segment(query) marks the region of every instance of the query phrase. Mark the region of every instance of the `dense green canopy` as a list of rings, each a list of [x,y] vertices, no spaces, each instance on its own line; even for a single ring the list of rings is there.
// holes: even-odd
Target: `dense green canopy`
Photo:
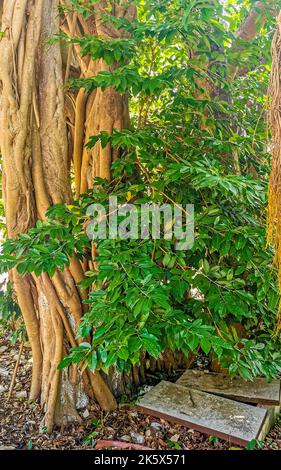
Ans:
[[[107,370],[113,364],[123,370],[139,363],[144,351],[156,359],[165,350],[180,351],[187,355],[202,352],[207,355],[211,352],[231,374],[239,374],[247,380],[257,375],[272,377],[281,371],[280,339],[274,334],[278,301],[276,273],[272,265],[273,254],[265,242],[267,185],[270,160],[266,124],[266,98],[270,69],[270,46],[275,26],[275,10],[267,7],[269,2],[198,0],[139,0],[138,5],[138,19],[133,22],[111,16],[110,7],[104,19],[129,32],[124,39],[107,39],[91,36],[69,38],[62,33],[61,40],[80,45],[82,52],[96,60],[102,58],[107,65],[118,64],[113,72],[106,71],[85,79],[71,79],[67,86],[74,94],[80,87],[90,90],[112,86],[129,97],[131,127],[122,131],[115,129],[111,135],[104,131],[90,138],[88,146],[111,144],[122,156],[113,162],[111,181],[97,179],[94,188],[73,201],[73,205],[58,205],[50,207],[47,221],[40,221],[30,231],[4,243],[1,262],[4,271],[16,265],[19,274],[34,273],[37,277],[43,271],[52,276],[57,268],[63,269],[75,253],[81,260],[91,258],[91,243],[84,232],[87,206],[95,201],[108,205],[108,195],[118,196],[118,203],[133,202],[138,209],[143,203],[160,203],[195,204],[195,243],[189,251],[176,251],[174,240],[101,240],[96,247],[98,270],[87,271],[83,286],[91,289],[86,302],[89,307],[83,318],[79,333],[84,338],[95,328],[92,343],[87,338],[63,360],[61,366],[86,360],[90,368]],[[71,4],[87,18],[87,3],[72,0]],[[253,22],[249,23],[255,5]]]

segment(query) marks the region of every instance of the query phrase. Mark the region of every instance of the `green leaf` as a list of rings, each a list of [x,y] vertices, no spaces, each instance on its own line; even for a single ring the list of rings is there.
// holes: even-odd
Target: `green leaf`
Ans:
[[[71,364],[72,360],[71,356],[66,356],[60,363],[58,366],[58,369],[62,369],[67,367]]]
[[[207,338],[203,337],[200,342],[200,345],[203,351],[206,355],[208,355],[211,349],[211,343]]]
[[[92,350],[92,351],[89,357],[90,358],[88,363],[89,367],[92,372],[94,372],[97,366],[97,354],[95,350]]]
[[[115,351],[111,351],[108,355],[107,359],[105,364],[107,368],[108,368],[114,364],[116,363],[117,357],[117,352]]]
[[[142,344],[142,341],[137,337],[130,337],[128,340],[128,346],[130,353],[133,353],[137,351],[141,348]]]

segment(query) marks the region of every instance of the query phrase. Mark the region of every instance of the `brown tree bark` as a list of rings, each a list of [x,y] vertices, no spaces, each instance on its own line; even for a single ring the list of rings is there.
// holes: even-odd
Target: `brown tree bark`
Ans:
[[[128,103],[126,97],[121,96],[114,88],[110,87],[103,91],[98,89],[88,94],[84,89],[80,90],[75,98],[75,109],[69,109],[69,120],[74,127],[73,136],[73,160],[76,192],[77,196],[93,186],[94,177],[98,177],[110,179],[112,161],[118,156],[109,144],[104,150],[99,143],[92,149],[84,148],[90,136],[99,134],[102,130],[111,134],[114,128],[120,130],[129,125]],[[105,24],[101,17],[108,5],[108,1],[102,1],[93,7],[93,14],[87,21],[80,17],[74,12],[66,15],[65,19],[62,24],[62,30],[69,36],[82,37],[86,34],[112,39],[126,36],[126,32],[116,29],[111,25]],[[109,66],[102,60],[93,61],[88,57],[81,57],[79,46],[75,44],[68,56],[68,62],[66,68],[68,77],[71,61],[78,65],[81,78],[97,75],[101,71],[107,71],[112,72],[119,64]],[[133,21],[136,15],[136,8],[126,0],[114,4],[111,13],[118,17],[123,16]],[[60,0],[63,7],[68,3],[64,0]],[[73,99],[68,101],[73,103]]]
[[[269,0],[265,1],[259,1],[254,4],[248,15],[245,20],[236,33],[236,37],[248,41],[254,39],[265,23],[267,14],[277,13],[276,4],[275,0]]]
[[[66,13],[62,20],[58,13],[59,0],[5,0],[0,4],[3,8],[1,30],[4,34],[0,42],[0,71],[1,93],[0,118],[0,143],[3,160],[3,188],[8,235],[11,239],[33,227],[38,219],[44,220],[46,210],[51,204],[70,202],[72,198],[70,179],[71,159],[73,163],[77,196],[92,186],[94,176],[110,178],[110,169],[114,154],[110,146],[105,149],[84,150],[84,145],[90,136],[104,130],[111,133],[114,128],[122,129],[128,122],[128,108],[126,100],[113,89],[101,90],[88,94],[81,90],[76,96],[64,97],[63,84],[74,66],[76,75],[91,76],[102,70],[111,70],[103,62],[81,57],[78,46],[67,53],[67,63],[63,64],[61,47],[59,43],[48,43],[49,39],[60,32],[60,28],[72,35],[82,35],[86,32],[110,38],[121,34],[108,25],[102,24],[100,17],[108,2],[102,1],[93,7],[93,15],[86,21],[74,13]],[[44,426],[51,432],[53,425],[79,419],[76,408],[85,403],[92,391],[103,409],[110,410],[116,406],[115,399],[99,373],[81,372],[72,367],[61,372],[57,367],[69,346],[76,346],[75,335],[83,312],[81,295],[76,283],[83,278],[83,266],[75,258],[63,272],[58,272],[51,278],[46,274],[36,277],[32,275],[22,277],[14,270],[11,275],[17,299],[23,315],[33,355],[33,369],[30,399],[40,399],[45,412]],[[134,17],[135,9],[126,1],[121,1],[113,8],[112,15]],[[65,110],[68,118],[68,128]]]

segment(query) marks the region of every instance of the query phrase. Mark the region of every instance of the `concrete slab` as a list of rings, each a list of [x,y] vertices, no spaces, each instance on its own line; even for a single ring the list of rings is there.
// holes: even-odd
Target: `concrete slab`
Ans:
[[[259,440],[263,441],[277,420],[280,414],[280,404],[279,406],[259,404],[257,406],[259,407],[267,410],[267,415],[259,435],[258,438]]]
[[[141,412],[175,422],[207,434],[221,438],[238,445],[245,445],[250,441],[258,438],[267,414],[267,409],[257,407],[186,387],[178,384],[162,381],[146,393],[139,403],[138,408]]]
[[[249,403],[272,405],[280,405],[280,380],[274,380],[269,382],[264,378],[257,378],[252,381],[245,381],[239,377],[230,378],[227,374],[208,372],[197,370],[186,370],[184,374],[180,377],[176,383],[180,385],[233,399]]]

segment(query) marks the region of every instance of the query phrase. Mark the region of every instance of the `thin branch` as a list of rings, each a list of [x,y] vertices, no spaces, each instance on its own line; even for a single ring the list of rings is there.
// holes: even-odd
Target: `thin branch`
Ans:
[[[20,360],[23,350],[24,344],[23,340],[20,345],[19,353],[15,365],[11,382],[10,386],[7,400],[9,401],[11,397],[12,393],[15,383],[17,373]]]

